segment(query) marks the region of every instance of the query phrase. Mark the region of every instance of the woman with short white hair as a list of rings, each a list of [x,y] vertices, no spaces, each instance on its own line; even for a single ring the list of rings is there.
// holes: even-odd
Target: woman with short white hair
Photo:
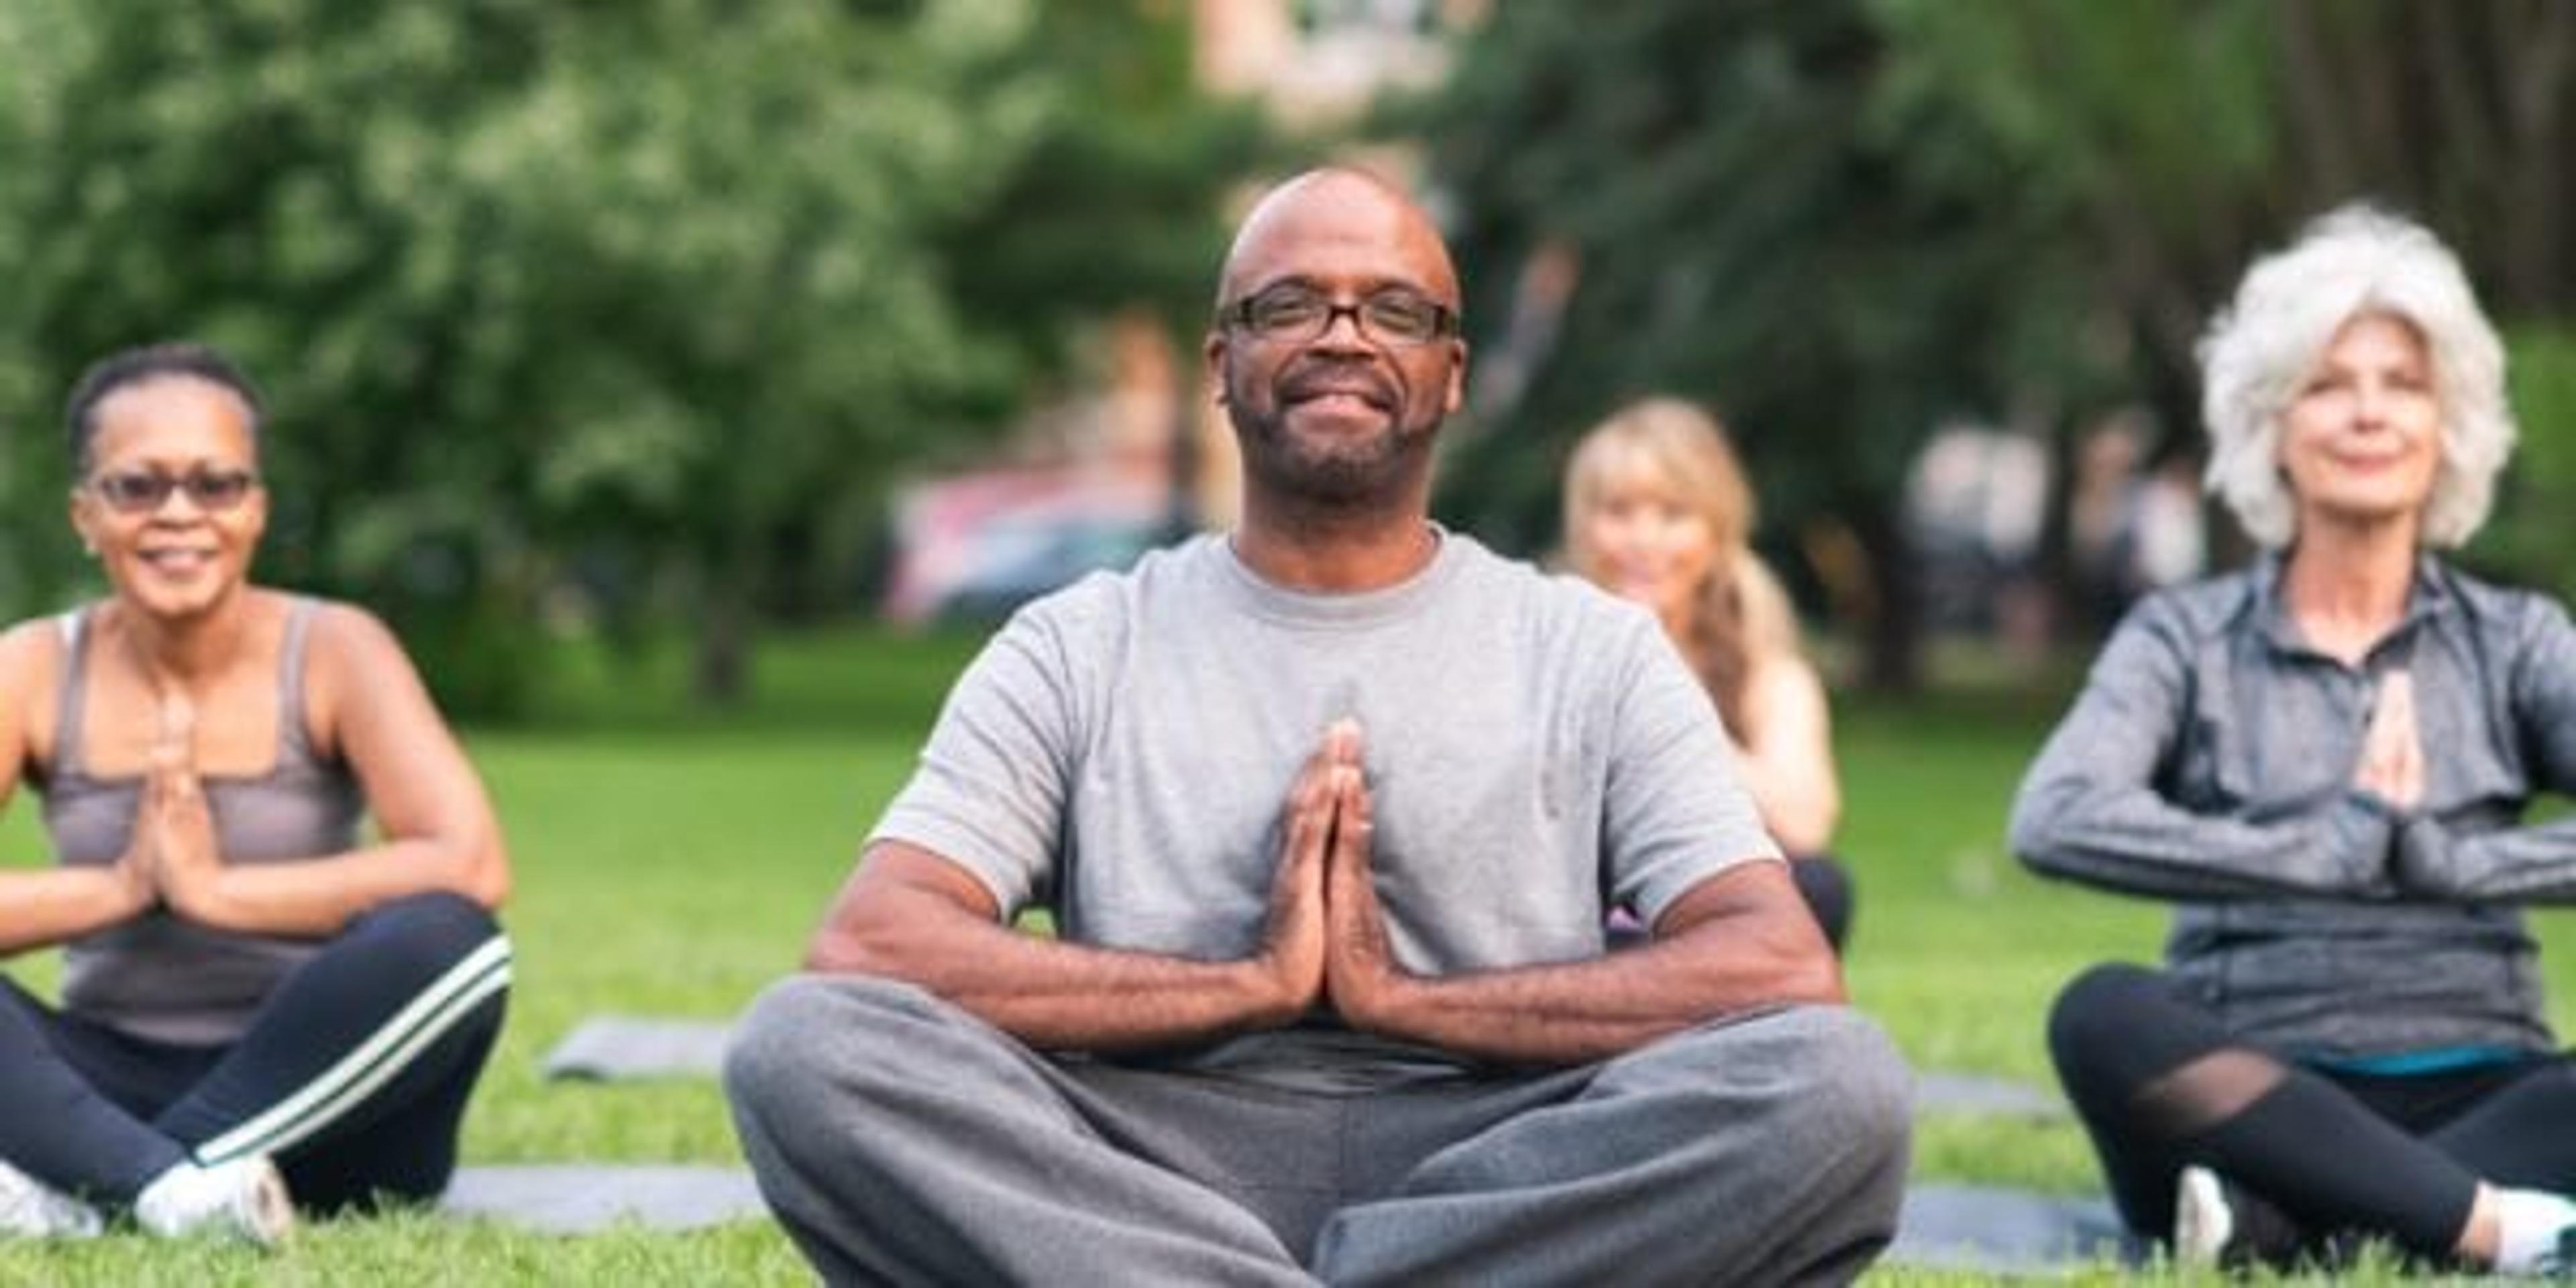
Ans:
[[[2257,261],[2204,340],[2205,414],[2213,443],[2207,482],[2264,550],[2251,568],[2148,598],[2123,623],[2022,785],[2012,816],[2013,847],[2037,872],[2177,904],[2165,969],[2098,965],[2065,989],[2050,1016],[2050,1049],[2130,1227],[2189,1261],[2285,1263],[2348,1247],[2354,1234],[2388,1239],[2412,1257],[2524,1273],[2561,1268],[2576,1251],[2576,1075],[2546,1024],[2535,945],[2518,904],[2576,901],[2576,820],[2526,824],[2531,798],[2576,789],[2576,631],[2556,601],[2470,579],[2431,551],[2465,543],[2483,522],[2514,436],[2501,347],[2453,255],[2421,226],[2356,205],[2320,218],[2293,247]]]

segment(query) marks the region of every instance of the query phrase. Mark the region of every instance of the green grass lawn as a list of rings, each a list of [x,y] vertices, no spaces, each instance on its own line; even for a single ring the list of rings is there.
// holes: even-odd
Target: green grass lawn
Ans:
[[[676,660],[654,657],[633,674],[582,656],[554,669],[541,731],[476,731],[467,739],[505,817],[519,882],[506,916],[519,954],[509,1024],[467,1122],[463,1153],[473,1163],[591,1160],[739,1163],[718,1091],[701,1083],[605,1086],[541,1082],[538,1059],[582,1017],[607,1012],[724,1018],[791,965],[827,898],[846,873],[861,834],[902,778],[969,641],[835,633],[781,641],[764,652],[750,706],[729,718],[698,717],[674,701],[626,703],[620,693],[668,693]],[[2059,696],[1979,692],[1899,705],[1846,704],[1837,729],[1850,806],[1839,846],[1855,870],[1861,899],[1848,973],[1858,1002],[1885,1022],[1918,1066],[2050,1082],[2039,1026],[2051,993],[2083,964],[2110,957],[2153,960],[2164,920],[2160,908],[2033,880],[2002,849],[2003,813],[2023,763],[2055,714]],[[81,1245],[0,1246],[0,1283],[755,1283],[804,1281],[804,1266],[774,1227],[758,1222],[688,1235],[633,1230],[573,1239],[419,1216],[316,1226],[275,1256],[116,1237]],[[1941,1118],[1925,1123],[1916,1142],[1918,1176],[2083,1192],[2099,1188],[2081,1133],[2067,1123]],[[0,818],[0,854],[18,862],[42,861],[31,803]],[[2541,918],[2558,998],[2576,997],[2576,952],[2559,917]],[[11,964],[18,977],[49,989],[54,963],[43,956]],[[1960,1283],[1963,1278],[1882,1269],[1873,1283]]]

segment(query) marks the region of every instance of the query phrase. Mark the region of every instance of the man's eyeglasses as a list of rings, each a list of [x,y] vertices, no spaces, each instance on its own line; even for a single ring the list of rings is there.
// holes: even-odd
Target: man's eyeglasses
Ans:
[[[1297,283],[1284,283],[1259,291],[1219,310],[1220,322],[1265,340],[1287,343],[1307,343],[1324,336],[1338,316],[1350,314],[1363,337],[1389,347],[1418,347],[1456,333],[1460,322],[1456,311],[1414,290],[1392,287],[1378,290],[1351,304],[1335,303],[1327,293]]]
[[[260,482],[256,473],[241,469],[220,470],[198,469],[182,475],[140,470],[104,473],[91,478],[89,485],[112,509],[125,514],[149,514],[165,505],[173,491],[183,490],[198,509],[211,512],[229,510],[239,505]]]

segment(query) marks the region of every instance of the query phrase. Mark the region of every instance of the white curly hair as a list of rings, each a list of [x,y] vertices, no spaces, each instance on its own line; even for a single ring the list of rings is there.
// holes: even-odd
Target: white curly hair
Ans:
[[[2441,461],[2424,511],[2420,538],[2429,546],[2454,547],[2466,542],[2487,519],[2497,478],[2511,451],[2517,431],[2506,399],[2503,344],[2478,305],[2457,258],[2426,228],[2374,206],[2357,203],[2334,209],[2311,223],[2293,246],[2259,259],[2249,268],[2231,304],[2216,317],[2198,345],[2205,382],[2203,412],[2212,443],[2206,487],[2227,503],[2251,538],[2270,549],[2287,546],[2296,535],[2296,505],[2277,464],[2281,417],[2345,324],[2366,314],[2387,314],[2408,323],[2426,343],[2443,430]]]

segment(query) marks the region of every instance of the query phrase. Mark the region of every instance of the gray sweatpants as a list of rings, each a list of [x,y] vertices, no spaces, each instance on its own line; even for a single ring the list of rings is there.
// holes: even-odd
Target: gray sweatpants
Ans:
[[[1750,1284],[1845,1281],[1857,1275],[1893,1234],[1908,1150],[1909,1076],[1881,1031],[1848,1008],[1798,1007],[1693,1029],[1595,1066],[1353,1094],[1297,1092],[1229,1076],[1044,1057],[960,1010],[906,984],[855,977],[803,976],[768,989],[739,1025],[724,1075],[735,1121],[766,1200],[823,1277],[832,1283],[1146,1285],[1389,1284]]]

